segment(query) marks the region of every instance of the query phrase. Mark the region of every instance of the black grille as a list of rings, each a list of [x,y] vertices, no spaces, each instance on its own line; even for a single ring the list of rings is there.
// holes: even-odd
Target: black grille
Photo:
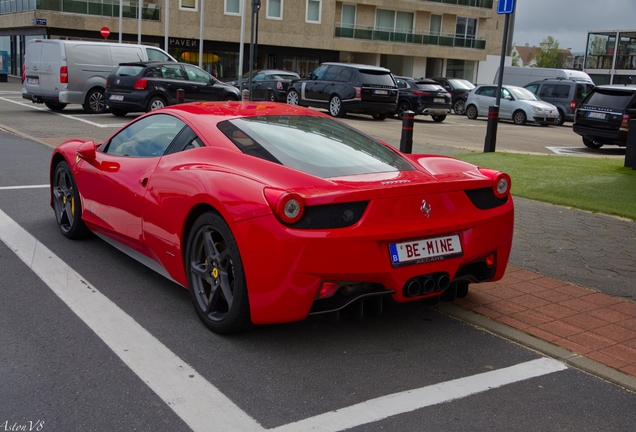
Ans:
[[[300,221],[290,226],[294,228],[303,229],[318,229],[341,228],[347,227],[353,225],[359,221],[367,207],[369,201],[362,201],[358,202],[354,202],[313,206],[306,207],[304,214]]]
[[[478,209],[483,210],[491,209],[505,204],[508,200],[507,196],[504,198],[497,198],[494,193],[493,189],[489,187],[485,188],[466,190],[465,192],[471,201]]]

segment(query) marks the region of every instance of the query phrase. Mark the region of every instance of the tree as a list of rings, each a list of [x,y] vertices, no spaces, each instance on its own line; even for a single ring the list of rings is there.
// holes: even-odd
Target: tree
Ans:
[[[511,65],[517,67],[522,66],[521,58],[520,57],[516,49],[513,48],[512,53],[512,61]]]
[[[546,37],[540,45],[540,49],[533,57],[536,63],[536,67],[549,68],[564,68],[566,59],[565,55],[561,52],[558,41],[551,36]]]

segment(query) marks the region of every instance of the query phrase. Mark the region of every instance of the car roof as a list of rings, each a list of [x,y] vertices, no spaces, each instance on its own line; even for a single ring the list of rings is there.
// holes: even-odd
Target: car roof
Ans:
[[[260,69],[262,70],[254,71],[256,73],[277,74],[291,74],[298,75],[296,72],[287,70],[267,69]]]
[[[595,87],[595,91],[596,89],[603,90],[616,90],[630,92],[636,92],[636,84],[610,84],[606,85],[600,85]]]
[[[439,84],[439,83],[432,79],[426,78],[415,78],[411,77],[401,76],[394,75],[394,78],[398,79],[409,80],[415,81],[416,83],[429,84]]]
[[[333,62],[326,62],[321,64],[321,66],[324,65],[334,65],[350,67],[358,69],[363,69],[381,71],[386,71],[390,73],[390,70],[386,68],[378,66],[351,63]]]

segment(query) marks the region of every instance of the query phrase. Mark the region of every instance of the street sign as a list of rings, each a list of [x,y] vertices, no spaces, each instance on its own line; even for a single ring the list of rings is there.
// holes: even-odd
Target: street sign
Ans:
[[[101,36],[105,38],[107,38],[110,34],[111,33],[109,28],[107,27],[102,27],[100,31]]]
[[[497,12],[499,14],[509,14],[513,13],[516,0],[500,0],[498,1]]]

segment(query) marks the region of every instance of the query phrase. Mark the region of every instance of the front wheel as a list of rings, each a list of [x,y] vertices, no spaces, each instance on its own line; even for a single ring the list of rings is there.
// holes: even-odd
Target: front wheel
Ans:
[[[463,99],[457,99],[454,104],[453,107],[455,114],[461,115],[465,114],[465,100]]]
[[[432,116],[433,121],[436,122],[441,122],[445,120],[446,119],[446,115],[440,115],[436,116]]]
[[[105,112],[106,106],[103,90],[99,88],[93,88],[87,93],[83,107],[86,112],[90,114],[100,114]]]
[[[115,116],[120,117],[124,117],[127,115],[127,111],[121,109],[115,108],[110,107],[109,109],[111,113]]]
[[[345,112],[342,108],[342,101],[338,95],[333,95],[329,101],[329,114],[330,114],[335,117],[344,117],[346,113]]]
[[[287,104],[294,105],[299,105],[299,96],[295,89],[290,89],[287,95],[287,99],[286,100]]]
[[[86,237],[89,233],[88,229],[81,218],[82,210],[78,189],[71,170],[67,162],[63,161],[57,165],[53,174],[52,181],[53,205],[58,226],[62,234],[69,239],[78,239]]]
[[[269,91],[268,96],[268,100],[272,102],[277,102],[275,94],[273,91]]]
[[[473,105],[469,105],[466,109],[466,111],[465,111],[468,118],[469,119],[476,119],[478,116],[478,112],[477,108]]]
[[[518,125],[525,125],[527,121],[527,117],[524,111],[518,110],[513,113],[513,122]]]
[[[585,146],[592,149],[600,149],[603,145],[604,144],[596,143],[592,138],[588,137],[585,137],[585,135],[582,139]]]
[[[558,109],[558,113],[559,115],[556,120],[556,124],[559,126],[563,125],[565,121],[565,117],[564,112],[560,109]]]
[[[378,120],[384,120],[388,117],[386,113],[380,114],[375,113],[377,114],[372,114],[373,119]]]
[[[62,111],[68,105],[63,103],[48,102],[49,101],[45,102],[45,106],[47,106],[50,110],[58,112]]]
[[[246,279],[238,247],[229,227],[219,214],[212,212],[203,213],[195,222],[188,239],[186,250],[187,277],[192,301],[197,314],[203,323],[213,332],[219,334],[229,334],[247,330],[251,325]]]

